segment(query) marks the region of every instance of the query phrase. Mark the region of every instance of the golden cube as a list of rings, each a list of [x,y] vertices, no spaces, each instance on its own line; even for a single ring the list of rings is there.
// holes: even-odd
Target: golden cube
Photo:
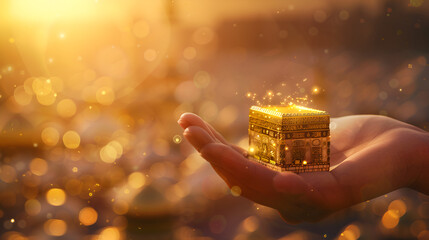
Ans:
[[[330,121],[330,117],[327,112],[299,106],[295,105],[287,106],[269,106],[265,107],[251,106],[249,116],[249,158],[270,168],[277,171],[291,171],[296,173],[320,171],[329,171],[330,163],[330,132],[329,127]]]

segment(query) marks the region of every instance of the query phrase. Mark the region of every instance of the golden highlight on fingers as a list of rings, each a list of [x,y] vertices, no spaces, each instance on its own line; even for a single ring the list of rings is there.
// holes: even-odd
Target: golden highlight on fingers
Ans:
[[[215,141],[207,132],[207,131],[197,126],[190,126],[185,129],[183,134],[185,138],[189,141],[198,152],[205,146],[210,143],[216,142]]]

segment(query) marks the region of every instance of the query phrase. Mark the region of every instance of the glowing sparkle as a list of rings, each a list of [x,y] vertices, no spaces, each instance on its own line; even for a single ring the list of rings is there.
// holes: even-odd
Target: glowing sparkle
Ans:
[[[173,138],[173,142],[177,144],[181,143],[182,141],[182,137],[178,135],[175,135]]]
[[[230,191],[231,191],[231,194],[236,197],[240,196],[242,192],[241,188],[238,186],[233,186]]]
[[[15,221],[15,219],[13,218],[9,220],[11,221],[9,222],[14,223]]]

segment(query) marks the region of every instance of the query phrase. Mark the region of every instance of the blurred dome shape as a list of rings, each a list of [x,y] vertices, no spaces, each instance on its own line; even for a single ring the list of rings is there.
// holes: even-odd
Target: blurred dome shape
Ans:
[[[133,200],[131,204],[131,208],[130,215],[146,217],[151,216],[158,216],[169,215],[173,213],[176,207],[170,203],[162,192],[157,188],[152,185],[148,185],[148,186],[141,190],[141,192],[136,195]]]
[[[174,227],[177,220],[178,212],[179,209],[177,203],[174,204],[168,201],[161,189],[153,185],[148,185],[139,192],[134,198],[131,203],[127,214],[128,224],[128,233],[132,236],[133,233],[138,234],[135,236],[144,236],[149,239],[172,239]]]

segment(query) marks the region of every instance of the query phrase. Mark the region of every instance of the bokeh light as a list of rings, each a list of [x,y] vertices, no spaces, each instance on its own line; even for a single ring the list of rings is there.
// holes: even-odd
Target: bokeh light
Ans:
[[[46,233],[46,234],[57,237],[62,236],[66,233],[67,229],[67,225],[65,221],[58,219],[48,219],[44,224],[44,230]]]
[[[34,158],[30,163],[30,171],[34,174],[38,176],[41,176],[45,174],[48,170],[48,164],[44,159],[38,158]]]
[[[62,139],[65,146],[70,149],[75,149],[79,147],[81,139],[80,140],[80,135],[75,131],[70,130],[65,133],[64,134]]]
[[[119,240],[121,239],[121,235],[119,230],[117,228],[113,227],[108,227],[104,229],[103,229],[99,235],[98,238],[100,240]]]
[[[85,207],[79,211],[79,220],[83,225],[88,226],[95,224],[98,218],[98,214],[97,211],[90,207]]]
[[[389,229],[393,228],[397,226],[399,222],[399,215],[396,211],[388,210],[383,216],[381,221],[384,227],[388,229]]]
[[[0,143],[0,239],[157,239],[425,239],[429,234],[429,201],[426,196],[409,189],[401,189],[356,205],[324,221],[312,224],[286,225],[276,210],[245,200],[246,190],[239,182],[233,182],[230,189],[211,167],[182,135],[183,129],[175,123],[184,112],[193,112],[212,125],[230,143],[248,149],[248,110],[251,105],[301,105],[328,111],[333,118],[357,114],[385,115],[416,126],[427,131],[429,102],[428,42],[429,2],[420,0],[394,1],[350,1],[343,3],[328,1],[236,1],[182,0],[170,1],[148,0],[143,1],[59,0],[6,0],[0,2]],[[344,127],[333,119],[330,125],[331,132],[340,130]],[[389,185],[383,178],[379,183]]]
[[[48,128],[43,129],[41,134],[41,138],[43,142],[44,143],[48,146],[55,146],[58,142],[60,137],[59,133],[55,128],[51,127],[46,127]]]
[[[41,205],[39,201],[35,199],[30,199],[25,202],[25,210],[28,215],[33,216],[38,215],[40,213],[41,209]]]
[[[76,105],[73,100],[69,99],[64,99],[57,103],[57,111],[60,116],[66,118],[72,117],[76,112]]]
[[[128,177],[128,182],[130,186],[137,189],[143,187],[145,183],[146,179],[144,175],[140,172],[133,172],[135,173],[131,173]]]
[[[57,188],[51,188],[46,194],[46,199],[48,203],[54,206],[60,206],[64,204],[66,200],[66,195],[64,191],[64,190]]]

